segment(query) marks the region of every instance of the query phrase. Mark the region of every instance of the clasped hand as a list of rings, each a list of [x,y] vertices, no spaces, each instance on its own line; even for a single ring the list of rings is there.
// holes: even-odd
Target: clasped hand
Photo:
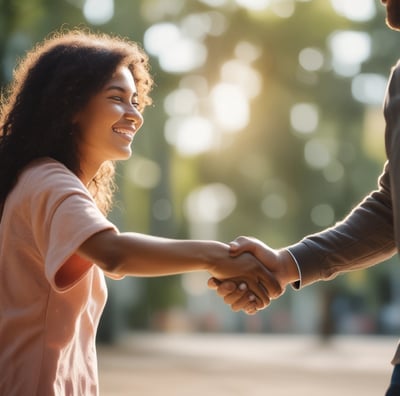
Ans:
[[[258,282],[250,281],[246,277],[233,279],[227,279],[221,280],[214,276],[208,280],[208,287],[216,291],[219,296],[223,298],[225,303],[231,306],[232,311],[238,311],[242,310],[250,315],[254,314],[259,310],[266,308],[269,304],[271,299],[278,298],[285,290],[288,283],[298,279],[297,267],[286,250],[274,250],[256,238],[248,237],[239,237],[230,243],[230,252],[231,256],[236,257],[248,253],[250,253],[258,259],[261,264],[267,271],[266,275],[258,278]]]

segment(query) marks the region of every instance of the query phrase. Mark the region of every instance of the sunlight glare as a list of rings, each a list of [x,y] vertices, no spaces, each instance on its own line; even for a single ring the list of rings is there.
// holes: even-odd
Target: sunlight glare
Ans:
[[[374,0],[331,0],[332,7],[333,7],[337,14],[341,15],[351,20],[358,22],[364,22],[372,19],[376,14],[376,6]]]
[[[365,61],[370,57],[371,49],[371,39],[368,33],[364,32],[350,31],[338,31],[329,36],[329,44],[333,57],[333,67],[336,73],[343,76],[351,76],[357,74],[360,69],[360,64]]]
[[[271,10],[278,16],[282,18],[288,18],[290,17],[294,14],[295,10],[295,1],[293,0],[281,0],[277,1],[277,0],[271,3]]]
[[[326,227],[332,225],[335,219],[335,214],[334,210],[332,206],[328,204],[319,204],[312,208],[310,215],[312,222],[316,225],[320,227]]]
[[[299,56],[299,62],[300,64],[305,70],[310,71],[317,71],[321,69],[323,67],[324,63],[324,56],[322,52],[318,49],[309,47],[310,48],[305,48],[300,51]]]
[[[345,173],[344,167],[339,161],[335,160],[332,160],[323,170],[323,174],[325,178],[327,181],[332,183],[340,181],[343,177]]]
[[[261,204],[262,210],[267,217],[274,219],[278,219],[283,217],[287,212],[288,205],[285,197],[280,194],[276,193],[272,193],[265,197]]]
[[[311,103],[298,103],[291,108],[290,115],[290,121],[293,128],[297,131],[304,134],[308,134],[314,131],[317,127],[319,122],[319,118],[318,109],[316,105]]]
[[[255,11],[260,11],[265,9],[270,5],[271,1],[272,0],[236,0],[236,3],[240,6],[247,9]]]
[[[174,117],[167,120],[164,131],[165,137],[168,143],[176,147],[177,151],[184,156],[193,156],[209,150],[211,149],[215,142],[215,135],[213,125],[205,118],[198,116],[191,117]]]
[[[158,57],[161,68],[167,72],[176,73],[188,72],[202,65],[205,61],[207,57],[207,49],[201,42],[189,37],[185,37],[177,26],[171,23],[160,23],[154,25],[147,29],[144,35],[144,45],[146,50],[151,54]]]
[[[222,128],[228,132],[236,132],[246,127],[249,121],[249,104],[247,99],[243,92],[235,85],[224,83],[220,83],[214,87],[211,93],[211,100],[215,114],[216,120],[221,128]]]
[[[218,183],[214,183],[199,187],[193,190],[188,196],[185,203],[185,215],[190,221],[197,222],[203,222],[218,223],[230,215],[236,206],[236,197],[233,191],[229,187],[224,184]]]
[[[127,177],[136,185],[142,188],[147,189],[151,189],[155,187],[159,182],[161,177],[161,171],[159,165],[155,162],[147,158],[136,155],[128,162],[126,167]]]
[[[164,101],[164,109],[169,116],[186,115],[193,114],[197,104],[198,99],[194,91],[190,89],[185,88],[181,88],[173,91],[167,95]]]
[[[260,92],[262,88],[262,77],[260,73],[245,62],[236,59],[228,61],[222,65],[221,70],[221,80],[227,84],[231,84],[238,87],[242,93],[245,93],[248,98],[253,98],[257,96]]]
[[[364,74],[360,74],[354,77],[352,83],[352,94],[354,98],[358,101],[362,103],[373,105],[382,105],[387,85],[387,80],[384,76],[376,74],[370,73],[366,73]]]
[[[94,25],[100,25],[104,24],[108,22],[113,18],[114,14],[114,0],[86,0],[83,7],[83,13],[86,20],[90,23]]]
[[[212,7],[221,7],[227,4],[231,0],[198,0],[202,3]]]
[[[254,44],[250,42],[246,41],[240,41],[235,47],[235,56],[239,59],[247,63],[251,63],[258,59],[259,59],[262,54],[262,49]]]
[[[308,141],[305,146],[304,151],[304,156],[307,163],[311,168],[319,169],[323,169],[325,167],[331,162],[332,156],[330,151],[330,147],[328,146],[327,142],[321,139],[315,138]]]

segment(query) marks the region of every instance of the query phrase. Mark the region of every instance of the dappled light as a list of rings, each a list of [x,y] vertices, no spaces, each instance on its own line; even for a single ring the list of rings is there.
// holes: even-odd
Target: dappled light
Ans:
[[[290,115],[290,121],[293,129],[302,134],[308,134],[315,131],[318,126],[319,120],[318,108],[315,104],[309,103],[298,103],[291,108]]]
[[[384,94],[386,90],[386,86],[388,81],[386,77],[378,74],[368,73],[361,73],[354,77],[352,82],[351,89],[353,97],[358,101],[364,103],[368,105],[379,105],[383,103]]]
[[[215,145],[215,135],[213,126],[207,118],[196,116],[198,117],[191,116],[193,117],[172,117],[168,119],[165,125],[165,137],[168,143],[175,146],[179,153],[185,156],[196,155],[210,150]]]
[[[228,132],[236,132],[246,127],[249,121],[250,111],[248,101],[242,90],[235,85],[226,83],[221,83],[212,88],[210,95],[214,113],[217,124],[223,129]]]
[[[338,14],[343,16],[354,21],[361,22],[367,21],[373,18],[376,14],[376,10],[375,1],[373,0],[331,0],[331,3],[334,9]]]
[[[317,71],[321,69],[324,65],[324,55],[320,49],[309,47],[301,50],[299,54],[299,63],[305,70],[310,71]]]
[[[88,22],[94,25],[100,25],[104,24],[108,22],[113,18],[114,14],[114,0],[85,0],[83,7],[83,13]]]
[[[289,245],[342,219],[365,195],[377,188],[377,180],[385,161],[383,102],[390,69],[399,55],[398,34],[386,28],[384,9],[377,0],[137,0],[56,0],[52,2],[41,0],[6,0],[13,12],[2,19],[0,41],[2,87],[9,82],[16,62],[34,43],[59,27],[86,25],[93,30],[114,33],[138,42],[149,56],[155,84],[152,91],[153,104],[144,111],[144,124],[134,141],[132,158],[118,165],[116,204],[111,216],[119,228],[174,238],[197,238],[229,241],[240,235],[252,235],[276,248]],[[316,288],[294,295],[290,290],[252,322],[232,313],[206,289],[204,274],[191,274],[178,279],[137,280],[125,288],[134,292],[136,301],[127,303],[121,287],[110,284],[110,294],[123,301],[121,310],[129,311],[129,326],[157,330],[183,328],[219,331],[290,332],[319,332],[320,289]],[[391,260],[387,266],[370,270],[357,282],[361,309],[345,308],[334,318],[337,332],[387,332],[400,330],[400,324],[377,313],[376,306],[390,314],[392,305],[398,304],[395,284],[397,264]],[[347,275],[335,280],[348,304],[354,285]],[[385,297],[381,296],[383,277],[385,281]],[[114,326],[114,320],[107,320],[108,327]]]
[[[169,116],[195,114],[198,104],[198,97],[193,89],[184,88],[173,91],[167,95],[164,101],[164,108],[166,112]]]
[[[271,193],[264,198],[261,203],[261,207],[265,215],[270,218],[274,219],[278,219],[282,218],[286,214],[288,207],[287,201],[283,195],[276,193]]]
[[[190,221],[197,222],[202,222],[217,223],[224,219],[232,213],[236,205],[236,198],[234,192],[226,185],[219,183],[215,183],[197,188],[188,195],[185,206],[185,214]]]
[[[277,16],[283,18],[288,18],[292,16],[295,10],[295,0],[236,0],[236,3],[240,6],[248,10],[257,12],[258,11],[263,11],[268,9]]]
[[[332,225],[334,221],[335,217],[335,214],[333,209],[331,205],[327,204],[319,204],[312,208],[310,215],[312,222],[319,227],[327,227]]]
[[[241,90],[239,91],[251,99],[259,95],[263,87],[262,81],[262,77],[260,73],[245,62],[240,60],[235,59],[226,62],[222,65],[220,75],[221,73],[221,81],[234,86]],[[218,101],[218,98],[215,99]]]
[[[345,173],[344,167],[340,162],[336,160],[331,160],[323,169],[323,174],[325,178],[328,182],[333,183],[340,181],[344,176],[344,171]]]
[[[310,167],[314,168],[321,169],[325,167],[330,163],[332,159],[331,146],[327,140],[325,139],[315,137],[306,142],[304,149],[304,155],[306,162]]]
[[[187,72],[200,66],[205,62],[207,55],[207,50],[205,46],[194,38],[185,36],[181,30],[175,25],[171,23],[161,23],[151,26],[146,32],[144,38],[144,44],[146,49],[153,55],[157,56],[162,69],[168,72],[177,73]]]
[[[182,275],[182,286],[186,293],[192,296],[201,296],[207,293],[207,291],[204,287],[204,285],[207,281],[209,277],[208,274],[200,272],[193,272],[191,273],[187,273]]]
[[[364,32],[348,31],[338,31],[331,34],[329,38],[329,43],[333,58],[333,63],[332,65],[336,73],[343,76],[352,76],[358,73],[361,67],[361,63],[365,61],[369,58],[371,50],[371,43],[369,34]]]
[[[155,219],[163,221],[170,219],[172,216],[172,205],[170,201],[167,199],[164,198],[156,200],[153,204],[152,209],[153,216],[154,214]]]
[[[154,188],[160,182],[161,174],[160,168],[158,164],[154,161],[150,159],[143,157],[139,156],[135,156],[134,160],[127,163],[126,172],[127,177],[136,185],[142,188],[149,189]]]

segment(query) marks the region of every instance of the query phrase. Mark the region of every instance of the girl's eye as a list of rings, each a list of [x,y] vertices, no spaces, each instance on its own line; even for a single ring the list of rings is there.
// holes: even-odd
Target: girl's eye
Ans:
[[[132,105],[136,108],[140,107],[139,106],[139,103],[137,102],[132,102]]]
[[[118,96],[113,96],[110,98],[116,101],[121,102],[122,102],[122,98]]]

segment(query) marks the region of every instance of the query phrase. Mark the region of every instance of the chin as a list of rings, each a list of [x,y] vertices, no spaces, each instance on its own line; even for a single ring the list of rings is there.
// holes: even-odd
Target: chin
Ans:
[[[122,156],[121,160],[126,160],[130,158],[131,158],[132,154],[132,153],[131,149],[128,153],[127,151],[124,156]]]

